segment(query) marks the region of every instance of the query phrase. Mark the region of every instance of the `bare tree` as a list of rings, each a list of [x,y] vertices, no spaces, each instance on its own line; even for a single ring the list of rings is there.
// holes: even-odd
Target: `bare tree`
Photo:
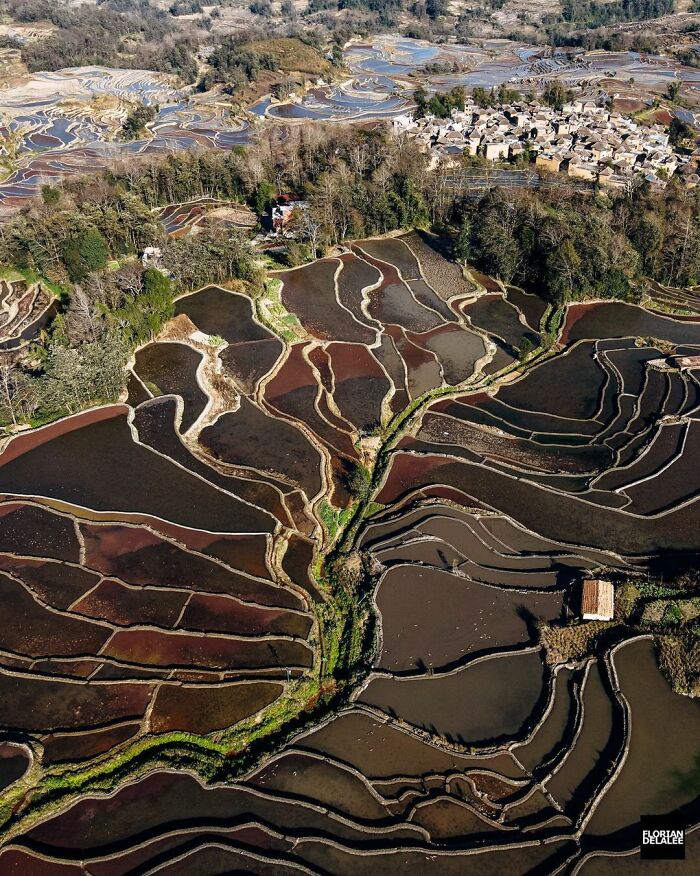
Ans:
[[[292,229],[296,230],[298,234],[308,241],[312,254],[312,258],[316,257],[321,238],[321,234],[323,227],[323,223],[315,217],[311,210],[307,209],[293,211],[296,215],[292,216]]]
[[[4,357],[0,362],[0,414],[3,420],[11,423],[13,428],[17,427],[19,423],[28,420],[36,406],[34,402],[31,381],[17,366],[11,359]]]
[[[96,312],[95,306],[81,286],[75,285],[66,314],[65,322],[67,335],[72,342],[81,342],[87,340],[94,342],[98,340],[101,333],[101,328],[99,318]]]

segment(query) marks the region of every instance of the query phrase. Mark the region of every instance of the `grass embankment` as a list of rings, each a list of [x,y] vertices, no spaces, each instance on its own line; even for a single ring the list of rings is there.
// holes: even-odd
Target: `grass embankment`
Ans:
[[[595,652],[603,638],[609,636],[612,630],[620,630],[622,626],[613,621],[592,621],[561,625],[542,625],[539,629],[541,643],[544,647],[546,659],[549,664],[554,665],[583,660]]]
[[[354,504],[350,504],[346,508],[342,509],[337,508],[324,499],[319,504],[317,508],[318,515],[327,531],[330,541],[333,542],[338,534],[343,530],[351,518],[354,510]]]
[[[273,278],[265,281],[264,292],[254,299],[256,314],[259,320],[284,341],[290,343],[307,337],[296,315],[286,310],[281,298],[282,282]]]

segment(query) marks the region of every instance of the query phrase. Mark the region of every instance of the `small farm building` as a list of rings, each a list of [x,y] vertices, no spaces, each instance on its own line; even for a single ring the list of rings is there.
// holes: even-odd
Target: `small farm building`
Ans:
[[[609,581],[597,579],[591,579],[583,581],[581,612],[584,620],[612,620],[614,615],[614,585]]]

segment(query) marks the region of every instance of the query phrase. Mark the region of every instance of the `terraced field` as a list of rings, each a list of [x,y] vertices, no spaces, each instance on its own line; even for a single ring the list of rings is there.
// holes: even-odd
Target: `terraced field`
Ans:
[[[40,331],[54,313],[55,301],[53,293],[41,282],[31,283],[19,277],[0,278],[0,350],[7,352],[19,350],[37,337]]]
[[[649,307],[653,310],[663,313],[674,315],[684,318],[696,318],[700,316],[700,288],[680,289],[672,287],[667,287],[655,282],[649,282],[649,287],[647,291]]]
[[[0,133],[12,170],[0,184],[0,214],[9,215],[36,197],[42,184],[107,168],[117,157],[125,160],[187,149],[227,149],[257,143],[257,122],[263,120],[279,125],[387,120],[410,111],[416,84],[423,83],[429,91],[445,92],[455,87],[492,89],[509,82],[525,93],[554,81],[570,85],[583,83],[626,94],[634,83],[632,104],[641,106],[639,94],[659,95],[672,79],[684,83],[687,98],[697,101],[699,71],[672,58],[648,58],[635,52],[590,52],[572,58],[508,40],[493,40],[481,45],[438,44],[392,35],[378,35],[369,42],[350,41],[344,49],[344,81],[298,88],[296,96],[279,100],[269,94],[252,102],[247,113],[231,115],[231,109],[216,92],[200,95],[190,89],[177,87],[173,78],[151,71],[90,66],[30,74],[0,67]],[[139,103],[157,108],[156,116],[140,139],[123,143],[120,130],[129,112]],[[197,217],[176,210],[175,228],[188,227]],[[325,71],[322,58],[305,71],[315,80]],[[302,61],[291,49],[282,64],[282,70]],[[435,65],[456,71],[429,73],[425,66]],[[167,214],[166,225],[174,218]]]
[[[175,88],[166,76],[145,70],[115,70],[99,67],[81,67],[50,73],[44,72],[25,76],[20,80],[0,81],[0,135],[12,160],[12,172],[0,184],[0,210],[9,214],[37,195],[41,184],[106,168],[119,156],[124,159],[194,148],[228,149],[251,141],[250,125],[245,120],[232,118],[216,101],[205,98],[190,105],[184,92]],[[120,141],[121,127],[135,103],[158,107],[156,116],[142,139],[126,142]]]
[[[170,205],[158,211],[158,217],[166,231],[171,237],[176,238],[184,236],[203,222],[210,221],[218,222],[225,227],[238,227],[250,230],[257,224],[257,217],[247,206],[204,197],[187,203]]]
[[[2,872],[77,876],[137,873],[348,873],[592,874],[623,866],[637,844],[639,813],[681,811],[691,827],[700,822],[697,776],[698,703],[674,693],[659,668],[652,638],[612,624],[596,648],[557,657],[540,630],[576,615],[582,577],[655,575],[660,563],[697,558],[700,479],[696,457],[700,395],[696,372],[677,363],[700,352],[700,325],[618,302],[571,305],[566,312],[444,260],[431,236],[414,232],[403,237],[355,242],[339,255],[270,276],[265,293],[252,300],[243,288],[208,287],[178,300],[175,317],[157,340],[136,352],[124,403],[86,412],[12,438],[0,456],[0,582],[9,621],[0,627]],[[536,347],[524,364],[517,353],[525,337]],[[552,348],[539,346],[543,330],[558,337]]]

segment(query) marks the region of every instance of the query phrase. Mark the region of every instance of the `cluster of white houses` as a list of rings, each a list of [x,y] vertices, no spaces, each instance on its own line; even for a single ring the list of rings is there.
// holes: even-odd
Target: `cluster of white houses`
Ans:
[[[668,130],[661,125],[642,126],[629,118],[583,99],[566,104],[561,111],[539,104],[521,103],[485,108],[480,107],[469,98],[463,111],[456,108],[447,120],[428,116],[416,119],[406,114],[393,119],[393,131],[407,133],[436,155],[479,155],[490,161],[499,162],[528,158],[541,170],[549,172],[565,172],[572,177],[622,187],[640,173],[651,183],[662,186],[676,173],[682,173],[689,185],[700,183],[694,162],[676,152],[670,142]]]

